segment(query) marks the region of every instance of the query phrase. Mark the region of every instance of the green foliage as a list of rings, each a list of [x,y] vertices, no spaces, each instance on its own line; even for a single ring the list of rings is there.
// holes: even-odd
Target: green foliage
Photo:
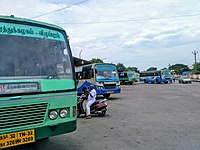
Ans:
[[[117,70],[120,72],[127,71],[133,71],[139,73],[139,71],[137,67],[130,67],[130,66],[126,68],[123,64],[124,63],[117,63],[116,68],[117,66]],[[102,60],[98,58],[93,58],[89,61],[92,63],[104,63],[103,60]]]
[[[187,65],[181,64],[174,64],[176,65],[172,65],[168,68],[171,70],[174,70],[176,74],[182,75],[181,74],[183,73],[181,72],[187,71],[191,71],[188,67]]]
[[[98,58],[93,58],[89,61],[92,63],[103,63],[103,60],[102,60]]]
[[[156,71],[157,69],[157,67],[151,67],[146,70],[148,71]]]
[[[193,74],[200,74],[200,62],[198,63],[197,63],[194,65]]]
[[[167,70],[167,68],[165,67],[160,70]]]
[[[117,66],[117,70],[120,72],[122,72],[126,70],[126,67],[121,63],[119,63],[115,66]]]
[[[130,67],[130,66],[126,68],[126,71],[133,71],[139,73],[139,71],[137,67]]]

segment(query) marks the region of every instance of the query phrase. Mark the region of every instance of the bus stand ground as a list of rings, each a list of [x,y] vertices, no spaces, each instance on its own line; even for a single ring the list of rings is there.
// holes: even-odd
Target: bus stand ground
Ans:
[[[54,150],[88,150],[99,149],[114,150],[112,149],[121,150],[196,150],[200,150],[200,83],[194,82],[191,84],[179,84],[177,82],[170,84],[146,84],[138,83],[131,85],[122,85],[122,90],[121,94],[111,95],[108,101],[108,114],[104,117],[99,117],[93,116],[92,119],[88,120],[83,117],[77,119],[78,127],[76,131],[71,133],[52,137],[47,140],[41,141],[35,144],[29,144],[13,148],[15,149],[24,150],[28,148],[30,150],[39,150],[43,149]]]

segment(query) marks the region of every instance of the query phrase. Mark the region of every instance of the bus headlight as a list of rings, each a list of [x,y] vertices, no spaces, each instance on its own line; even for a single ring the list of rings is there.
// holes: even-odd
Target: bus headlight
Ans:
[[[98,89],[102,90],[103,88],[103,86],[98,86],[97,85]]]
[[[63,118],[67,117],[68,113],[69,112],[65,109],[61,109],[59,114],[61,118]]]
[[[51,120],[55,120],[58,116],[58,112],[55,110],[53,110],[49,112],[49,117]]]

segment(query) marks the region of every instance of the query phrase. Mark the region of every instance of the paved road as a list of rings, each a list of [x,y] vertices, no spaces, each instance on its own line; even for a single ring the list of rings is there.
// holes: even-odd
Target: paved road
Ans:
[[[172,83],[174,84],[146,84],[126,85],[122,86],[122,93],[117,95],[112,95],[108,103],[108,114],[104,117],[94,117],[89,120],[82,118],[78,118],[78,130],[72,133],[53,137],[45,141],[41,141],[36,144],[27,145],[18,147],[17,149],[52,150],[94,150],[92,149],[101,150],[176,150],[200,150],[200,83],[184,84]]]

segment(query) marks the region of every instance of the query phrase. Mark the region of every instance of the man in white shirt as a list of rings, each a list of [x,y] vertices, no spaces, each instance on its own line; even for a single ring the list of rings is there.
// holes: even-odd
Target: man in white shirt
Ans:
[[[90,107],[96,100],[96,90],[95,90],[93,85],[90,85],[90,91],[88,91],[88,97],[86,107],[86,117],[87,119],[91,119],[90,111]]]

